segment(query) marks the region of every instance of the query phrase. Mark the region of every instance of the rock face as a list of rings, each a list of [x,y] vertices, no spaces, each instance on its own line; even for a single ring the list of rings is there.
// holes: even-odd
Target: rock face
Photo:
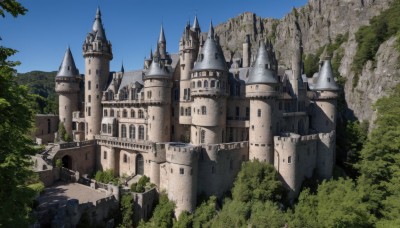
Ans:
[[[228,61],[241,56],[243,44],[246,34],[250,35],[253,56],[255,55],[259,39],[264,38],[272,39],[280,66],[286,68],[291,66],[292,47],[291,42],[295,28],[301,31],[304,54],[315,53],[320,48],[334,40],[340,34],[348,33],[349,37],[340,47],[344,50],[344,54],[339,69],[342,76],[346,78],[345,93],[347,103],[350,110],[358,119],[372,121],[374,116],[372,105],[376,100],[383,96],[400,81],[400,75],[398,59],[399,53],[393,48],[397,39],[392,38],[381,45],[376,57],[378,61],[374,64],[369,61],[364,67],[358,84],[353,90],[352,81],[354,77],[351,67],[357,47],[357,43],[355,39],[355,34],[360,27],[369,24],[369,20],[389,7],[394,0],[311,0],[303,7],[295,9],[280,20],[268,18],[264,19],[252,13],[247,12],[229,20],[225,23],[219,25],[214,29],[220,38],[220,42],[223,47],[225,56]]]

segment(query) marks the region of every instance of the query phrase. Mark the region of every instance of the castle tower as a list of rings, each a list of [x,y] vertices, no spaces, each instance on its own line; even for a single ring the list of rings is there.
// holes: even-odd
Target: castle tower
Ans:
[[[104,28],[103,28],[100,9],[98,7],[92,30],[92,31],[88,33],[83,45],[83,56],[85,59],[85,120],[86,124],[85,129],[85,138],[88,140],[93,139],[95,135],[100,133],[100,129],[102,116],[102,108],[101,103],[102,97],[102,93],[106,86],[109,76],[109,69],[110,61],[113,57],[112,52],[112,44],[107,40]]]
[[[292,60],[292,75],[290,78],[290,82],[292,86],[294,98],[295,100],[295,111],[304,111],[304,107],[305,107],[304,103],[306,96],[306,89],[303,84],[302,77],[302,47],[301,32],[294,22],[293,27],[293,32],[292,47],[293,51]]]
[[[56,81],[56,85],[55,90],[59,96],[59,113],[60,123],[63,123],[67,133],[72,138],[72,112],[77,111],[78,109],[78,102],[79,82],[81,79],[79,73],[77,69],[71,52],[69,46],[65,53],[64,58],[61,64],[58,72],[55,79]]]
[[[196,145],[201,144],[214,144],[223,142],[226,124],[226,107],[228,92],[228,72],[225,59],[218,41],[218,37],[214,36],[214,29],[211,22],[207,37],[195,63],[191,75],[191,96],[193,97],[192,112],[191,143]]]
[[[191,106],[192,100],[191,96],[190,79],[190,74],[192,70],[197,57],[199,48],[199,44],[200,28],[198,22],[196,15],[192,29],[188,23],[185,28],[179,43],[180,65],[180,79],[179,83],[180,91],[179,108],[180,112],[179,119],[179,123],[186,126],[191,125]],[[184,132],[185,135],[190,132]],[[185,128],[189,131],[189,127]],[[183,116],[182,112],[183,110]]]
[[[165,65],[165,61],[161,61],[161,57],[159,52],[159,48],[157,48],[154,54],[153,60],[148,70],[143,77],[144,83],[144,88],[145,100],[148,104],[148,140],[155,142],[166,142],[170,141],[170,119],[171,115],[170,111],[171,103],[171,90],[172,86],[170,69]]]
[[[339,88],[334,79],[331,64],[330,57],[325,57],[323,64],[318,75],[317,83],[309,87],[316,93],[313,98],[314,102],[312,113],[311,127],[321,134],[319,134],[320,139],[318,143],[317,165],[316,170],[319,177],[327,179],[331,177],[335,161],[335,155],[336,133],[335,135],[337,112],[337,100]]]
[[[248,34],[247,34],[245,38],[245,42],[243,44],[243,63],[242,67],[245,68],[250,67],[251,57],[251,49],[250,38]]]
[[[249,159],[256,159],[273,164],[273,138],[275,126],[274,126],[274,111],[277,95],[277,88],[278,82],[275,69],[273,57],[271,58],[273,53],[267,51],[263,41],[261,41],[255,62],[250,71],[249,78],[246,84],[246,97],[250,99],[250,118],[249,141]]]
[[[160,33],[158,41],[159,52],[161,60],[162,59],[166,59],[167,54],[166,49],[166,42],[163,26],[161,25]]]

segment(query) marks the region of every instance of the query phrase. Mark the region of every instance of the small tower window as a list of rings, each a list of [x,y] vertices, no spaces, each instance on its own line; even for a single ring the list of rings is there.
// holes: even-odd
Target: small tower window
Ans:
[[[126,126],[123,124],[121,127],[121,136],[122,138],[126,138]]]
[[[104,151],[103,154],[103,159],[107,159],[107,151]]]
[[[258,117],[261,117],[261,109],[258,109],[257,114]]]
[[[129,130],[129,136],[131,139],[135,139],[135,130],[136,130],[134,125],[130,125]]]
[[[327,81],[330,82],[330,78],[328,76]]]
[[[201,133],[201,142],[199,143],[205,143],[205,130],[202,130]]]
[[[206,115],[207,114],[206,107],[207,106],[203,106],[201,107],[202,115]]]
[[[185,115],[184,114],[184,108],[182,106],[180,110],[181,116]]]
[[[88,116],[91,116],[91,107],[88,107]]]
[[[144,115],[143,110],[139,110],[138,115],[140,116],[137,118],[144,118]]]
[[[292,157],[290,155],[288,158],[288,163],[289,165],[292,161]]]
[[[124,109],[123,112],[123,117],[126,118],[127,118],[127,110]]]
[[[204,81],[204,88],[208,88],[208,81]]]
[[[139,140],[144,140],[144,126],[139,126]]]
[[[214,88],[215,86],[215,80],[211,80],[211,88]]]
[[[127,156],[125,153],[123,156],[123,162],[126,163],[127,163],[127,159],[128,161]]]
[[[88,74],[91,75],[91,69],[89,69]]]
[[[131,118],[135,118],[135,111],[133,110],[131,110]]]
[[[180,174],[183,175],[184,173],[184,169],[182,168],[180,168]]]
[[[88,95],[88,101],[90,104],[91,100],[91,95]]]
[[[88,90],[91,90],[91,81],[88,81]]]
[[[199,81],[198,80],[197,85],[200,89],[202,86],[202,85],[201,81]]]
[[[114,110],[112,108],[110,112],[110,117],[114,117]]]

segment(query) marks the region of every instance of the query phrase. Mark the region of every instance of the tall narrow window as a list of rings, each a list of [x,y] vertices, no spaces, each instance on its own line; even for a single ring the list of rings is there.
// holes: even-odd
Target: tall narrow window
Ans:
[[[134,125],[130,125],[129,132],[129,138],[134,139],[135,139],[135,130],[136,130]]]
[[[126,163],[127,163],[127,161],[128,159],[126,154],[124,154],[123,157],[123,162]]]
[[[123,123],[123,125],[121,125],[121,136],[122,138],[126,138],[126,127]]]
[[[292,161],[292,157],[290,155],[288,158],[288,163],[290,164]]]
[[[88,101],[90,104],[91,100],[91,95],[88,95]]]
[[[104,116],[107,117],[108,115],[108,110],[104,110]]]
[[[49,118],[47,121],[47,129],[48,127],[47,131],[48,129],[48,134],[52,133],[51,132],[51,121]]]
[[[131,110],[131,118],[135,118],[135,111],[133,110]]]
[[[203,106],[201,107],[202,115],[206,115],[207,114],[206,107],[207,106]]]
[[[144,126],[139,126],[139,140],[144,140]]]
[[[204,88],[208,88],[208,81],[204,81]]]
[[[112,108],[110,112],[110,117],[114,117],[114,110]]]
[[[261,117],[261,109],[258,109],[257,114],[258,117]]]
[[[139,118],[144,118],[144,115],[143,110],[139,110],[138,114],[139,116]]]
[[[107,159],[107,151],[104,151],[103,154],[103,159]]]
[[[88,107],[88,116],[91,116],[91,107]]]
[[[201,133],[201,142],[199,143],[205,143],[205,130],[202,130]]]
[[[88,90],[91,90],[91,81],[88,81]]]
[[[126,118],[127,116],[127,110],[124,109],[123,112],[123,117]]]
[[[239,117],[240,115],[240,108],[237,106],[235,111],[236,117]]]
[[[197,83],[197,87],[201,88],[202,86],[202,85],[201,81],[198,81]]]

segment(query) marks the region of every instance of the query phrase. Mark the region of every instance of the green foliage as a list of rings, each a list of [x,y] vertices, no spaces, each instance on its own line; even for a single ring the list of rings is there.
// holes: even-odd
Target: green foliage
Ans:
[[[131,194],[124,194],[121,199],[120,208],[121,213],[122,217],[122,222],[119,226],[119,227],[124,228],[133,227],[133,221],[134,209],[133,198]]]
[[[65,142],[71,142],[72,140],[71,136],[68,134],[65,128],[63,123],[61,121],[60,125],[59,123],[58,132],[60,139],[61,140]]]
[[[55,164],[57,168],[61,168],[62,166],[62,160],[61,159],[57,159]]]
[[[210,227],[211,223],[211,221],[215,216],[217,212],[216,211],[216,205],[217,199],[215,196],[211,196],[208,200],[203,202],[196,210],[193,217],[193,227],[197,228],[204,227]]]
[[[273,166],[263,162],[255,161],[250,162],[245,162],[242,167],[234,184],[234,187],[232,191],[233,199],[238,201],[245,202],[250,202],[259,201],[264,202],[268,200],[272,201],[277,202],[281,201],[284,197],[286,193],[283,187],[281,182],[278,178],[278,174]]]
[[[153,215],[150,220],[146,223],[142,221],[139,223],[138,227],[145,228],[149,227],[154,228],[163,228],[172,227],[174,218],[174,213],[175,205],[171,200],[170,202],[166,193],[161,193],[159,198],[159,202],[155,209],[153,213]]]
[[[58,114],[58,97],[55,91],[55,77],[57,72],[53,72],[31,71],[33,72],[22,73],[24,74],[19,73],[16,78],[16,81],[21,85],[25,85],[29,88],[29,92],[35,95],[36,107],[36,113],[51,113]]]
[[[43,190],[44,192],[45,187],[43,183],[44,182],[39,182],[32,184],[28,185],[28,188],[30,188],[35,192],[38,194],[42,192]]]
[[[250,213],[250,203],[246,203],[241,201],[227,199],[224,203],[224,207],[223,208],[215,219],[213,220],[212,227],[242,227],[246,226]]]
[[[131,191],[134,192],[142,193],[145,192],[146,188],[150,182],[150,178],[144,175],[144,176],[141,177],[137,183],[133,183],[130,187]]]
[[[369,213],[368,204],[363,201],[363,196],[357,188],[355,184],[352,180],[339,178],[338,180],[325,181],[320,185],[318,187],[318,193],[315,195],[311,194],[307,189],[300,194],[299,201],[295,208],[293,216],[289,221],[290,226],[297,227],[371,227],[375,220],[375,218]]]
[[[32,165],[29,155],[36,153],[29,135],[33,122],[33,110],[32,112],[33,97],[29,95],[28,90],[25,86],[21,86],[16,83],[14,79],[15,71],[13,67],[17,66],[19,62],[10,61],[8,58],[16,53],[16,50],[0,46],[0,140],[0,181],[1,185],[0,192],[0,226],[5,227],[27,227],[30,221],[29,217],[33,198],[36,194],[35,190],[27,186],[28,182],[34,175],[30,167]],[[0,1],[0,14],[3,18],[7,12],[15,17],[26,12],[26,9],[21,6],[17,1],[12,0]]]
[[[368,139],[360,154],[361,160],[357,165],[361,174],[359,180],[359,184],[367,196],[368,201],[370,202],[372,211],[379,217],[384,217],[384,219],[395,220],[392,212],[400,211],[400,206],[395,199],[400,195],[398,191],[400,184],[400,155],[399,157],[400,145],[400,85],[399,83],[390,96],[382,98],[376,102],[375,107],[377,110],[376,128],[372,130]]]
[[[114,175],[114,171],[110,169],[109,170],[101,171],[100,170],[96,172],[95,176],[95,180],[102,183],[107,183],[105,184],[112,182],[112,183],[116,182],[116,179]]]
[[[83,212],[78,223],[76,227],[79,228],[84,228],[91,227],[91,224],[88,212],[87,210]]]
[[[252,211],[251,216],[248,222],[251,226],[252,227],[284,227],[287,220],[287,214],[282,212],[276,204],[270,201],[266,201],[265,203],[259,202],[257,202],[253,203],[251,210]]]
[[[193,227],[193,215],[189,214],[187,211],[183,211],[180,215],[177,221],[174,221],[173,228],[186,228]]]
[[[359,28],[355,35],[358,45],[356,53],[354,58],[353,65],[353,69],[358,79],[358,75],[360,74],[362,69],[366,62],[370,60],[374,61],[375,55],[378,50],[380,45],[391,37],[397,34],[400,30],[400,22],[398,19],[400,16],[400,0],[395,0],[388,9],[384,11],[379,15],[371,19],[369,26],[363,26]],[[358,85],[358,80],[354,81],[353,82],[353,88]]]

